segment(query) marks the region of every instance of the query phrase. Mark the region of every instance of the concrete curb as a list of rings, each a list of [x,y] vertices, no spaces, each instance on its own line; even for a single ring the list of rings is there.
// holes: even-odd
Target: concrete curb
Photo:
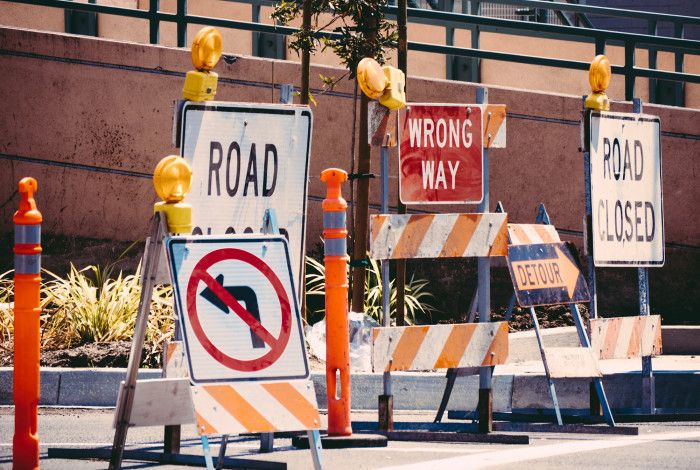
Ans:
[[[125,378],[126,369],[87,369],[41,368],[41,396],[40,405],[55,406],[114,406],[116,402],[118,383]],[[540,409],[547,410],[552,408],[546,380],[542,374],[494,374],[494,412],[509,412],[519,409]],[[436,411],[440,402],[446,382],[444,373],[393,373],[394,406],[396,410],[417,410]],[[655,373],[657,391],[657,408],[685,410],[700,408],[700,371],[661,371]],[[641,378],[638,371],[608,375],[603,380],[612,408],[619,409],[641,408]],[[377,410],[377,397],[382,391],[382,374],[356,373],[352,375],[351,393],[352,409]],[[563,409],[588,409],[588,381],[584,379],[562,379],[556,381],[558,399]],[[477,401],[478,376],[468,376],[457,379],[448,408],[452,410],[475,410]],[[13,370],[9,368],[0,368],[0,405],[12,405],[12,384]],[[315,373],[311,375],[315,386],[318,403],[323,408],[326,402],[325,373]],[[139,379],[159,378],[162,372],[157,369],[141,369]]]

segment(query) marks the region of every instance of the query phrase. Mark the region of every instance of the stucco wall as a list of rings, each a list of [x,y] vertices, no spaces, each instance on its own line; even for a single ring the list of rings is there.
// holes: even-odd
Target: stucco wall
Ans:
[[[12,193],[20,177],[31,174],[39,180],[38,202],[45,217],[44,232],[128,241],[144,237],[155,197],[149,178],[159,158],[178,151],[171,146],[172,104],[180,95],[185,73],[191,67],[189,53],[185,50],[0,27],[0,68],[5,86],[0,89],[3,111],[0,115],[0,232],[11,231],[11,216],[17,205]],[[581,222],[584,209],[582,156],[579,150],[580,96],[536,92],[491,86],[489,101],[508,105],[507,149],[492,150],[490,162],[491,206],[502,199],[512,222],[531,222],[538,203],[545,202],[556,225],[566,237],[580,244]],[[663,176],[667,261],[666,267],[652,270],[652,298],[692,306],[698,299],[697,267],[700,236],[692,207],[698,207],[700,196],[694,176],[698,171],[700,112],[696,110],[645,105],[645,112],[661,116],[662,127]],[[318,75],[339,75],[342,70],[316,67],[311,74],[318,106],[313,107],[314,129],[309,189],[308,245],[317,245],[320,235],[320,202],[325,191],[317,176],[330,165],[350,169],[353,82],[342,81],[333,92],[323,94]],[[226,101],[278,102],[279,85],[293,81],[297,87],[300,74],[298,63],[241,57],[233,64],[221,63],[216,69],[220,75],[218,99]],[[474,84],[411,78],[408,84],[410,102],[474,102]],[[422,210],[473,210],[473,207],[423,207]],[[378,181],[372,182],[372,204],[378,208]],[[630,103],[613,103],[613,111],[630,110]],[[375,154],[372,170],[378,171],[378,160]],[[396,158],[392,157],[392,172],[396,174]]]

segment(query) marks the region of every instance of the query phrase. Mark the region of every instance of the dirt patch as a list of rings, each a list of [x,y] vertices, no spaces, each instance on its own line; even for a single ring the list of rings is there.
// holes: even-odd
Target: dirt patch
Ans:
[[[71,349],[42,351],[40,355],[40,365],[44,367],[59,367],[80,368],[103,367],[125,368],[128,364],[131,343],[126,341],[95,343],[89,343]],[[161,351],[158,347],[155,351],[149,346],[143,349],[140,368],[159,368]],[[13,365],[13,346],[11,342],[0,344],[0,367],[8,367]]]

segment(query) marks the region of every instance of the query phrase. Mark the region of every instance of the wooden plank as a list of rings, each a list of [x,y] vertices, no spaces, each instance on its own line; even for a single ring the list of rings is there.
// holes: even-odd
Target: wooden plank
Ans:
[[[592,348],[575,347],[558,347],[544,349],[551,378],[580,378],[603,377]]]
[[[591,320],[591,345],[601,359],[615,359],[638,358],[644,356],[660,356],[662,351],[661,317],[658,315],[644,316],[601,318]]]
[[[131,414],[130,426],[142,426],[173,425],[195,423],[195,418],[189,380],[185,378],[167,378],[159,379],[137,380]],[[120,387],[118,403],[121,403],[121,395],[124,385],[123,381]],[[115,419],[119,414],[115,412]]]

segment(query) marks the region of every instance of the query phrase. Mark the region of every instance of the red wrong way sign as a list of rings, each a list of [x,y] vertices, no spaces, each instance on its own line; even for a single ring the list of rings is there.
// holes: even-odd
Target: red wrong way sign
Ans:
[[[222,238],[198,237],[174,237],[168,240],[167,251],[174,282],[176,307],[182,327],[192,383],[204,383],[241,380],[289,380],[309,377],[298,305],[292,281],[292,272],[286,239],[278,236],[242,236]]]
[[[399,184],[401,201],[406,204],[463,203],[479,203],[483,198],[483,165],[482,108],[478,105],[416,104],[411,104],[403,114],[401,124]]]

